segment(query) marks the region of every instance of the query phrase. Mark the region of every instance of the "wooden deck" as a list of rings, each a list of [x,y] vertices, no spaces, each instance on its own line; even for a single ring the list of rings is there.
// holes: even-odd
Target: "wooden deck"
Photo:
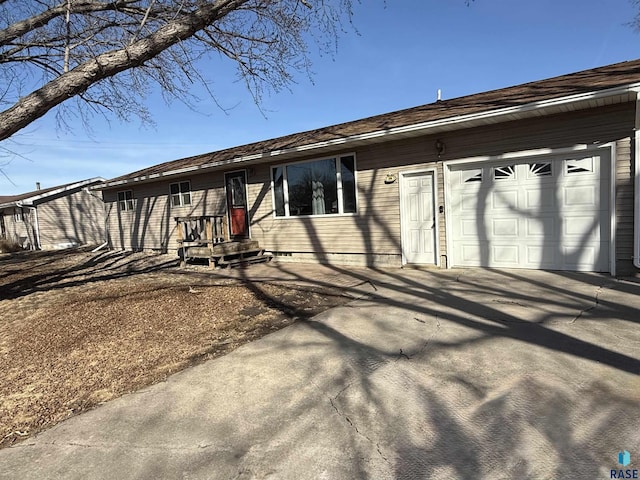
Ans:
[[[207,259],[211,268],[229,267],[254,263],[270,261],[272,256],[264,253],[264,249],[260,248],[258,242],[249,239],[243,240],[229,240],[225,216],[200,216],[176,217],[178,237],[178,253],[181,258],[181,264],[183,268],[190,259]]]

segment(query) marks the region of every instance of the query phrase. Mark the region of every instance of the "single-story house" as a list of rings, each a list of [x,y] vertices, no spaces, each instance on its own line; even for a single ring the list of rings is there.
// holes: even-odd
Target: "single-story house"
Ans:
[[[231,238],[250,238],[281,259],[376,265],[431,265],[445,268],[470,266],[606,272],[625,275],[639,271],[638,168],[640,113],[640,59],[492,91],[452,99],[164,163],[101,183],[107,215],[108,240],[113,248],[173,250],[177,248],[176,218],[197,215],[221,215]]]
[[[25,248],[36,249],[55,249],[87,244],[101,244],[105,242],[105,215],[101,192],[90,190],[94,186],[102,183],[106,180],[98,177],[50,188],[40,189],[39,183],[36,190],[22,194],[10,196],[0,196],[0,237],[16,243]]]

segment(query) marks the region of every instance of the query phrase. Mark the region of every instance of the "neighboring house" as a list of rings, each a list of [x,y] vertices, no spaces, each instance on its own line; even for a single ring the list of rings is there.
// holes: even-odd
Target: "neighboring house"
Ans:
[[[471,266],[634,273],[638,265],[638,226],[634,227],[634,203],[639,201],[634,189],[640,120],[640,59],[498,90],[443,101],[337,125],[164,163],[107,181],[101,185],[106,205],[109,243],[115,248],[172,250],[176,248],[175,218],[191,215],[227,215],[230,232],[235,238],[250,237],[275,255],[292,259],[375,265],[433,265],[443,267]]]
[[[87,244],[101,244],[105,242],[105,216],[101,193],[89,189],[104,181],[103,177],[86,180],[12,196],[0,196],[0,236],[30,249],[55,249]]]

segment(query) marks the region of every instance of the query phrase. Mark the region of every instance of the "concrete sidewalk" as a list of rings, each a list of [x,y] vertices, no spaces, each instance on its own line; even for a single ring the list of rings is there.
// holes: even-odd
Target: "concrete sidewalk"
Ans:
[[[0,451],[0,478],[23,479],[347,479],[610,478],[609,470],[617,468],[617,451],[631,451],[631,468],[640,468],[640,284],[594,274],[526,271],[454,270],[380,270],[295,264],[270,264],[231,273],[233,277],[264,281],[339,285],[358,299],[244,346],[230,354],[172,376],[165,382],[123,397],[67,421],[19,445]]]

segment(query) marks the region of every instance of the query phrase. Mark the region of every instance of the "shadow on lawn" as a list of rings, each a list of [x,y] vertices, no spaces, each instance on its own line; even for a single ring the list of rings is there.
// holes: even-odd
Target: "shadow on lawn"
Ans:
[[[268,454],[264,461],[291,457],[318,441],[318,432],[306,429],[294,420],[316,410],[318,415],[335,416],[332,424],[338,433],[334,440],[341,451],[349,452],[348,473],[356,478],[372,478],[384,468],[396,479],[459,478],[538,478],[542,476],[596,478],[623,440],[629,450],[637,439],[636,400],[591,376],[585,361],[616,376],[640,373],[640,361],[627,353],[615,351],[610,344],[580,338],[581,321],[575,321],[575,330],[553,328],[557,311],[572,311],[589,321],[623,320],[637,327],[640,311],[631,305],[618,305],[585,292],[612,289],[626,295],[640,295],[640,284],[618,283],[605,276],[556,273],[560,281],[547,298],[537,298],[546,286],[542,281],[511,271],[485,272],[493,281],[475,281],[473,275],[452,276],[451,272],[362,269],[326,266],[334,277],[350,277],[352,286],[371,282],[377,290],[352,306],[343,307],[344,323],[321,321],[308,312],[292,309],[286,299],[271,296],[253,276],[251,268],[230,273],[219,271],[211,273],[217,278],[241,281],[254,295],[285,315],[299,318],[298,328],[314,334],[299,340],[295,334],[281,337],[277,347],[282,358],[302,358],[312,366],[327,356],[337,359],[328,371],[324,366],[304,381],[314,385],[316,394],[282,404],[282,397],[265,391],[256,408],[264,408],[272,422],[257,422],[249,431],[228,436],[230,460],[224,464],[214,455],[194,464],[187,455],[173,459],[193,475],[232,468],[258,475],[244,460],[252,446]],[[176,259],[146,264],[125,253],[106,252],[45,276],[34,274],[0,286],[3,298],[15,298],[33,292],[167,269]],[[271,264],[273,275],[263,275],[262,282],[287,278],[289,283],[336,289],[330,274],[316,280],[292,263]],[[401,315],[386,322],[364,317],[377,333],[375,338],[362,337],[348,322],[349,308],[389,309]],[[528,321],[487,300],[493,297],[505,298],[517,305],[544,305]],[[499,371],[509,362],[526,362],[529,357],[539,362],[522,366],[522,375],[509,379],[485,378],[487,370]],[[205,428],[231,432],[239,418],[216,417]],[[483,362],[462,368],[463,360],[484,350]],[[451,328],[466,329],[468,336],[448,336],[442,331]],[[239,366],[236,374],[251,379],[254,373]],[[282,372],[290,382],[300,372]],[[212,400],[208,397],[201,399],[203,412]],[[344,294],[357,294],[361,290],[345,287]],[[510,342],[508,351],[495,350],[506,341]],[[547,355],[539,352],[550,352],[548,365],[538,363]],[[148,421],[151,426],[163,420],[151,416]],[[588,284],[588,288],[573,288],[578,284]]]
[[[164,256],[149,262],[149,256],[138,256],[133,252],[109,251],[82,256],[75,250],[59,252],[28,252],[17,257],[6,259],[0,261],[0,270],[3,274],[0,280],[0,299],[14,299],[38,292],[70,287],[121,278],[136,274],[155,272],[177,265],[179,260]]]

